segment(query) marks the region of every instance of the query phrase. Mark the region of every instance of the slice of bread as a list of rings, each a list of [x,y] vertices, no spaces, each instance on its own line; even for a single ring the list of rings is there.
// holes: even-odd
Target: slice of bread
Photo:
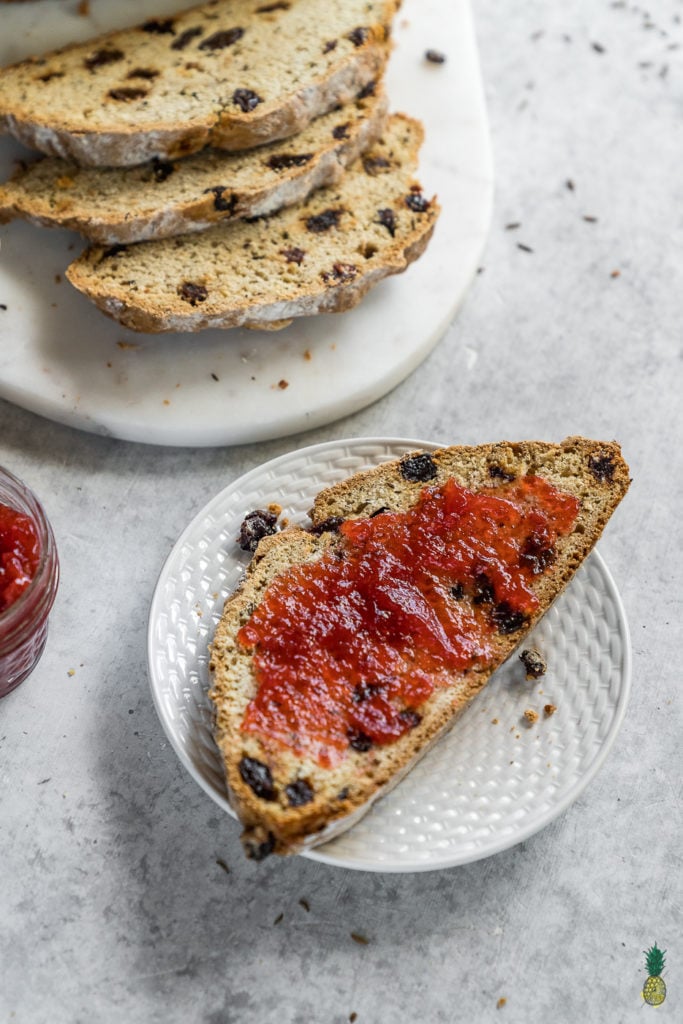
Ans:
[[[260,540],[241,587],[227,601],[211,649],[212,686],[210,695],[215,707],[215,737],[224,762],[230,801],[244,827],[243,840],[247,855],[258,860],[269,853],[290,854],[325,841],[349,827],[401,778],[451,725],[500,664],[512,653],[572,578],[629,487],[629,471],[617,444],[572,437],[559,444],[528,442],[445,448],[431,454],[417,453],[357,475],[320,493],[310,514],[316,533],[295,526]],[[489,532],[479,548],[463,537],[449,549],[441,524],[417,550],[416,563],[431,572],[433,552],[443,551],[454,560],[476,554],[468,583],[441,576],[427,591],[429,607],[391,595],[402,592],[403,570],[379,569],[383,592],[373,583],[345,589],[342,599],[351,616],[369,600],[378,626],[355,626],[367,651],[369,628],[405,638],[413,653],[402,665],[410,687],[423,669],[421,659],[438,630],[416,644],[412,622],[431,621],[440,600],[463,626],[467,640],[467,622],[485,622],[477,644],[464,667],[432,676],[432,694],[412,705],[404,732],[391,742],[356,742],[359,733],[346,732],[332,759],[314,733],[322,717],[345,728],[347,715],[393,676],[383,675],[373,652],[361,667],[362,685],[348,692],[328,688],[330,657],[341,664],[342,682],[353,688],[354,678],[346,676],[346,645],[327,611],[316,619],[321,597],[307,603],[302,574],[335,561],[338,565],[369,558],[366,534],[354,540],[353,530],[380,529],[379,539],[396,537],[397,523],[377,514],[379,510],[413,514],[424,491],[444,487],[466,487],[477,502],[505,499],[481,515],[489,515]],[[511,576],[495,576],[489,559],[491,548],[512,534],[499,520],[502,505],[548,483],[561,493],[558,507],[570,507],[572,516],[544,549],[534,511],[523,519],[517,552],[509,563],[512,572],[521,572],[538,605],[522,617],[500,598]],[[269,658],[273,648],[239,632],[261,627],[267,602],[284,611],[271,620],[276,646],[286,640],[294,609],[298,609],[300,642],[293,655],[301,665],[303,651],[309,648],[320,683],[297,679],[303,703],[294,688],[253,713],[263,686],[270,684],[278,668],[256,668],[255,657]],[[284,716],[289,732],[263,728],[263,707],[277,724]],[[361,520],[348,535],[338,532],[340,520]],[[315,703],[326,686],[333,705]],[[455,630],[438,641],[456,644]],[[480,556],[490,574],[477,575]],[[318,575],[315,595],[325,593]]]
[[[313,190],[340,181],[345,169],[381,135],[388,101],[380,85],[370,94],[320,117],[295,137],[233,155],[213,148],[174,162],[154,160],[133,168],[81,168],[71,161],[47,157],[17,171],[11,180],[0,186],[0,223],[19,217],[36,224],[76,230],[95,242],[111,246],[204,230],[217,222],[267,215],[281,207],[303,201]]]
[[[343,4],[322,0],[215,0],[169,17],[149,19],[141,25],[23,61],[0,71],[0,131],[11,133],[28,146],[90,166],[131,166],[154,158],[173,159],[210,146],[237,151],[296,134],[319,115],[355,97],[364,86],[380,74],[388,54],[388,35],[399,0],[344,0]]]
[[[369,289],[387,275],[399,273],[425,249],[438,215],[437,202],[425,199],[413,177],[422,136],[421,125],[401,115],[391,116],[381,139],[351,167],[338,185],[314,192],[304,204],[288,207],[267,218],[215,226],[204,232],[130,246],[89,249],[66,270],[69,280],[109,315],[135,330],[147,332],[183,331],[244,326],[274,330],[297,317],[345,310],[355,306]]]

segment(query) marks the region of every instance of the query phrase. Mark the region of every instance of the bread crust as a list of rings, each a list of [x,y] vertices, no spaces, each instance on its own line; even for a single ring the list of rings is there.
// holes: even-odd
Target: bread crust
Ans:
[[[401,0],[373,0],[368,4],[357,3],[334,14],[322,0],[305,0],[265,13],[251,0],[214,0],[168,18],[169,31],[146,32],[143,26],[110,32],[88,42],[73,44],[39,57],[30,58],[0,70],[0,132],[11,134],[24,144],[46,154],[72,160],[83,166],[133,166],[154,158],[174,159],[194,153],[208,145],[230,150],[241,150],[290,136],[339,103],[347,102],[381,73],[387,59],[390,25]],[[269,53],[278,54],[278,24],[306,18],[306,33],[291,31],[291,74],[284,59],[274,80],[280,83],[279,91],[270,88],[253,109],[242,110],[233,97],[235,83],[245,80],[250,61]],[[244,35],[221,47],[206,46],[215,25],[230,26]],[[370,19],[358,44],[347,41],[363,13]],[[310,42],[306,57],[296,73],[297,39]],[[340,34],[339,46],[325,52],[331,24]],[[201,29],[201,34],[176,51],[175,47],[185,33]],[[101,54],[122,54],[117,58],[95,59]],[[143,73],[154,77],[135,77],[141,61]]]
[[[224,763],[230,801],[244,827],[243,840],[247,854],[258,859],[265,853],[289,854],[320,844],[354,824],[379,799],[446,733],[499,665],[515,650],[572,578],[629,487],[629,471],[618,444],[571,437],[558,445],[541,442],[504,442],[474,447],[450,447],[430,454],[438,471],[431,483],[440,484],[451,478],[473,490],[496,485],[490,467],[517,476],[536,474],[578,499],[581,507],[572,533],[558,540],[556,563],[532,584],[540,605],[524,630],[511,635],[497,634],[492,641],[494,652],[489,664],[453,676],[450,686],[437,688],[421,710],[420,724],[395,742],[363,753],[351,749],[339,767],[324,770],[316,762],[241,731],[241,723],[248,704],[258,691],[249,654],[235,639],[238,631],[261,601],[269,583],[292,566],[314,561],[343,543],[338,534],[324,533],[317,537],[296,526],[260,542],[240,589],[228,599],[211,647],[212,686],[210,695],[215,707],[215,735]],[[358,519],[384,507],[400,512],[416,503],[424,483],[405,481],[398,460],[357,475],[320,493],[309,515],[316,526],[333,516]],[[274,780],[276,799],[266,801],[257,796],[240,775],[239,764],[244,755],[266,763]],[[303,807],[289,807],[284,796],[285,784],[301,777],[309,781],[315,797]]]

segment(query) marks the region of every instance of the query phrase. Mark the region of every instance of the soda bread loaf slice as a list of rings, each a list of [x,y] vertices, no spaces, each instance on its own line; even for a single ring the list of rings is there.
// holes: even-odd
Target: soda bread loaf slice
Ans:
[[[475,447],[449,447],[430,454],[419,452],[353,477],[320,493],[311,512],[312,531],[296,527],[260,539],[242,585],[227,601],[211,647],[212,697],[215,709],[215,737],[223,759],[230,801],[244,827],[243,841],[247,855],[258,860],[272,852],[286,854],[316,845],[347,829],[399,780],[452,724],[501,663],[514,651],[570,580],[591,549],[629,486],[629,471],[617,444],[572,437],[560,444],[503,442]],[[344,589],[340,595],[354,633],[357,613],[369,594],[378,629],[412,640],[405,618],[414,608],[419,622],[429,621],[439,599],[463,622],[484,622],[483,647],[474,646],[470,662],[461,670],[436,675],[430,696],[402,712],[405,730],[392,742],[374,742],[357,730],[348,732],[348,745],[334,759],[322,757],[306,733],[331,707],[314,704],[329,677],[330,649],[345,673],[346,643],[339,641],[338,622],[316,619],[318,599],[307,603],[301,573],[335,560],[341,566],[354,557],[353,530],[379,529],[391,546],[397,525],[382,513],[409,513],[434,489],[465,488],[485,505],[498,495],[504,504],[533,486],[541,493],[551,484],[551,506],[568,507],[574,517],[559,536],[549,539],[532,510],[524,524],[518,563],[524,562],[526,584],[538,600],[535,610],[524,616],[500,599],[503,586],[486,559],[498,541],[504,550],[507,526],[490,509],[484,546],[461,541],[445,551],[455,564],[474,550],[483,563],[465,584],[442,580],[429,589],[429,609],[405,598],[404,577],[396,567],[393,551],[379,574],[382,590]],[[275,594],[282,612],[273,622],[275,650],[286,636],[290,619],[298,608],[303,640],[290,657],[300,666],[308,645],[322,683],[310,683],[301,706],[289,681],[291,698],[279,697],[270,706],[275,722],[293,700],[300,716],[286,734],[266,731],[253,712],[270,677],[257,675],[257,658],[264,655],[263,640],[254,643],[248,631],[263,622],[264,608]],[[336,699],[333,714],[353,714],[392,682],[370,653],[365,663],[361,652],[362,683]],[[439,525],[428,544],[417,546],[416,562],[429,566],[445,534]],[[427,649],[438,628],[414,645],[413,659]],[[421,662],[408,660],[407,677],[411,686]],[[362,559],[375,558],[361,539]],[[325,593],[320,582],[313,593]],[[332,646],[321,641],[330,635]]]
[[[381,139],[352,166],[338,185],[314,192],[304,204],[289,207],[266,218],[218,225],[204,232],[130,246],[91,247],[66,270],[69,280],[109,315],[135,330],[147,332],[183,331],[244,326],[271,329],[283,326],[296,317],[346,310],[356,305],[369,289],[387,275],[401,272],[424,251],[439,213],[436,201],[425,199],[413,177],[422,136],[421,125],[401,115],[392,116]]]
[[[266,215],[281,207],[303,201],[312,190],[340,181],[346,167],[377,139],[384,125],[387,103],[383,90],[378,86],[375,92],[316,119],[296,137],[236,154],[210,148],[176,162],[154,160],[133,168],[85,168],[58,158],[45,158],[17,171],[12,179],[0,188],[0,223],[19,216],[35,224],[75,229],[93,241],[108,245],[123,244],[204,230],[217,222]]]
[[[157,157],[170,160],[210,146],[237,151],[295,134],[321,114],[351,99],[381,72],[387,58],[389,27],[400,0],[345,0],[340,4],[322,0],[214,0],[172,16],[150,19],[135,28],[115,32],[17,63],[0,71],[0,130],[15,135],[20,141],[47,154],[65,157],[87,166],[131,166]]]

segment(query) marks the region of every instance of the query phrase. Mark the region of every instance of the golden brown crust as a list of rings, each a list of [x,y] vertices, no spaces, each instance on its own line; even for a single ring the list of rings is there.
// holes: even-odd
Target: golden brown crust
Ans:
[[[239,731],[243,715],[256,690],[249,654],[236,643],[236,632],[259,602],[271,580],[294,565],[314,560],[341,542],[337,534],[313,535],[298,527],[261,540],[240,590],[228,600],[212,645],[213,686],[210,695],[216,709],[216,738],[223,756],[231,802],[243,824],[246,852],[257,857],[269,852],[290,853],[329,838],[331,829],[343,830],[404,774],[453,723],[495,670],[512,653],[561,592],[598,539],[606,523],[629,486],[629,472],[617,444],[572,437],[558,445],[541,442],[501,443],[468,448],[456,447],[438,450],[432,457],[437,468],[436,483],[452,478],[473,490],[494,486],[501,472],[516,475],[537,474],[579,499],[580,509],[573,532],[558,541],[556,563],[533,586],[541,605],[524,631],[495,637],[493,658],[485,669],[469,670],[453,678],[451,686],[437,689],[421,708],[422,722],[395,743],[363,753],[351,750],[339,768],[324,770],[316,763]],[[320,493],[310,515],[317,526],[332,516],[351,518],[368,515],[383,506],[395,511],[408,508],[418,499],[423,483],[405,480],[399,460],[359,474]],[[268,765],[276,791],[274,800],[261,800],[240,776],[239,763],[244,755]],[[313,799],[302,807],[290,807],[285,797],[285,785],[304,778],[313,790]]]

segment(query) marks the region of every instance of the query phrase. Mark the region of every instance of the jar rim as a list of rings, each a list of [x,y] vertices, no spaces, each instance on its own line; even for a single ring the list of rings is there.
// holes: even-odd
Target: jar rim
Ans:
[[[14,494],[24,507],[9,506],[22,513],[30,515],[36,527],[40,544],[40,555],[38,564],[29,584],[16,600],[0,613],[0,647],[19,630],[26,611],[32,604],[36,604],[36,619],[46,618],[53,603],[59,576],[59,567],[55,540],[51,525],[41,504],[34,492],[27,485],[0,463],[0,504],[5,504],[5,497],[10,499]],[[2,483],[9,484],[7,495],[3,494]],[[45,594],[41,595],[38,591],[48,583]]]

